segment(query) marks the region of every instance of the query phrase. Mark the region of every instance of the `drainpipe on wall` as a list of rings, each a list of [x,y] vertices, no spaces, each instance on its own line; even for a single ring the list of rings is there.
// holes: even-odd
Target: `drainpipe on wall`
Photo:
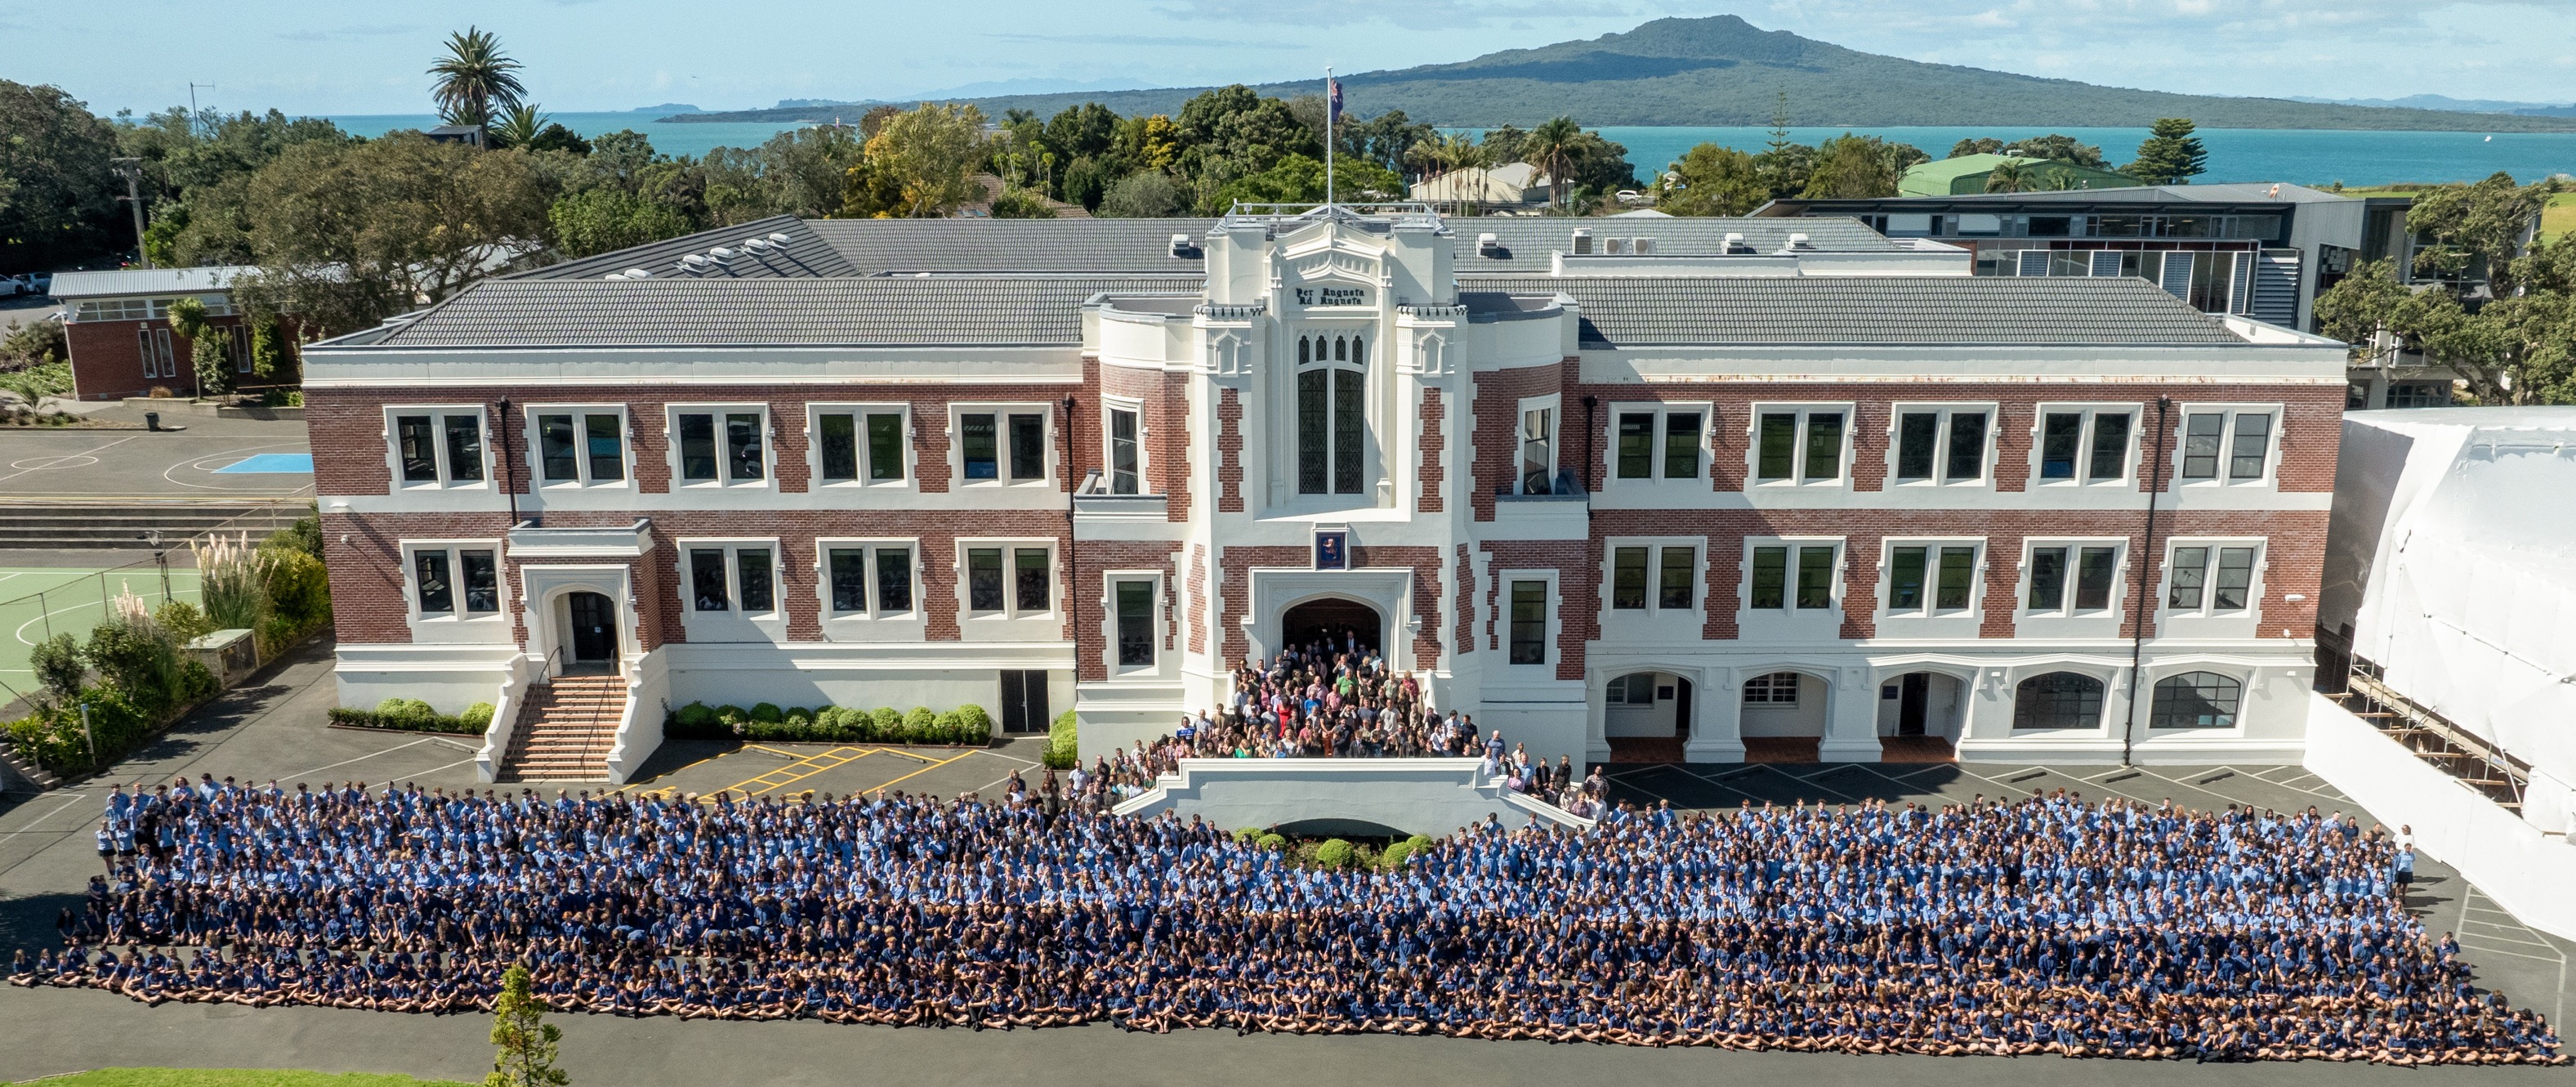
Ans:
[[[2124,725],[2122,766],[2130,765],[2132,761],[2136,712],[2141,695],[2143,642],[2150,617],[2148,609],[2149,563],[2155,560],[2158,504],[2161,495],[2171,398],[2161,395],[2157,401],[2158,421],[2153,436],[2155,450],[2146,520],[2144,552],[2138,567],[2139,580],[2134,615],[2132,663],[2126,721]]]
[[[1586,411],[1585,435],[1586,439],[1586,455],[1583,469],[1579,479],[1584,492],[1588,495],[1594,489],[1590,475],[1595,462],[1597,437],[1595,410],[1597,403],[1597,396],[1586,395],[1581,399]]]
[[[514,459],[511,454],[508,436],[512,404],[505,396],[498,402],[499,416],[495,429],[503,486],[509,509],[509,527],[516,527],[520,521],[516,503]]]
[[[1065,455],[1064,472],[1070,482],[1067,491],[1067,532],[1065,549],[1067,572],[1067,596],[1072,626],[1072,639],[1075,643],[1074,680],[1079,683],[1080,661],[1081,602],[1084,594],[1079,579],[1078,553],[1075,537],[1078,494],[1081,480],[1075,455],[1076,446],[1074,425],[1077,400],[1073,395],[1063,397]]]

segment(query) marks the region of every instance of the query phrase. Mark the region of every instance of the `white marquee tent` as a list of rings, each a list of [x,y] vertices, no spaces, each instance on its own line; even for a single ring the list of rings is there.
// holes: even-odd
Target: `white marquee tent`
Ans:
[[[2388,686],[2533,765],[2534,773],[2523,816],[2545,831],[2565,831],[2576,795],[2576,586],[2576,408],[2465,408],[2347,413],[2320,618],[2329,632],[2348,622],[2353,654],[2382,666]]]

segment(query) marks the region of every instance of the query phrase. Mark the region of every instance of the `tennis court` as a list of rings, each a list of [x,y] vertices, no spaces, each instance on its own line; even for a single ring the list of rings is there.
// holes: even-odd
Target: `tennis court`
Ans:
[[[199,601],[198,575],[184,550],[174,553],[164,592],[163,570],[146,554],[126,565],[106,568],[0,567],[0,682],[9,696],[22,696],[36,689],[28,654],[34,645],[55,633],[68,633],[81,642],[102,619],[114,597],[129,592],[153,608],[171,597],[193,603]]]

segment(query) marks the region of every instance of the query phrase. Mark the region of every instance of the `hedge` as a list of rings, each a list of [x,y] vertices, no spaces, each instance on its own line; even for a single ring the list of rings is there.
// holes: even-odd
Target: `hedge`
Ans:
[[[1074,711],[1066,710],[1052,722],[1048,735],[1048,742],[1042,757],[1043,766],[1051,769],[1068,770],[1075,768],[1079,763],[1076,717]]]
[[[765,702],[748,709],[731,705],[712,707],[696,701],[672,711],[665,723],[666,739],[747,739],[756,741],[913,744],[982,746],[990,742],[994,722],[982,707],[968,703],[944,714],[920,707],[907,713],[888,708],[861,710],[853,707],[783,708]]]
[[[473,703],[456,715],[438,715],[426,702],[396,697],[386,699],[374,710],[339,707],[328,711],[332,723],[346,726],[420,732],[479,735],[487,732],[496,710],[493,704],[486,702]]]
[[[217,693],[219,682],[202,664],[190,659],[179,664],[174,689],[162,698],[136,699],[109,680],[80,690],[78,697],[39,705],[28,717],[5,724],[6,741],[19,756],[52,773],[69,776],[84,773],[119,760],[203,700]],[[88,727],[85,731],[80,706],[85,702],[89,709]],[[97,759],[90,757],[94,739]]]

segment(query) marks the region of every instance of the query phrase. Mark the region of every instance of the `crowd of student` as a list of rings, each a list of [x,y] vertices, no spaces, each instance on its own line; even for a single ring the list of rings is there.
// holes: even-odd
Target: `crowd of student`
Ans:
[[[2451,938],[2431,939],[2393,893],[2391,836],[2318,812],[2199,811],[2053,795],[1965,804],[1755,807],[1711,814],[1617,808],[1588,830],[1470,826],[1384,870],[1319,870],[1195,819],[1132,820],[1047,804],[1016,787],[1008,798],[570,796],[343,786],[252,787],[182,782],[108,800],[105,871],[59,920],[64,947],[15,957],[16,984],[100,987],[137,998],[452,1012],[488,1010],[507,967],[525,963],[550,1007],[615,1014],[1004,1028],[1109,1021],[1130,1029],[1420,1034],[1809,1051],[2559,1064],[2558,1040],[2541,1019],[2475,988]]]
[[[1076,768],[1069,783],[1073,803],[1101,812],[1146,789],[1184,758],[1299,758],[1476,757],[1512,791],[1528,794],[1587,818],[1607,810],[1607,782],[1597,765],[1589,777],[1576,776],[1568,753],[1559,753],[1555,764],[1505,741],[1499,730],[1480,730],[1471,717],[1452,710],[1444,716],[1428,704],[1423,688],[1411,673],[1394,671],[1353,633],[1289,649],[1259,666],[1248,662],[1232,675],[1231,694],[1215,715],[1203,712],[1184,717],[1171,734],[1096,758],[1089,769]]]

